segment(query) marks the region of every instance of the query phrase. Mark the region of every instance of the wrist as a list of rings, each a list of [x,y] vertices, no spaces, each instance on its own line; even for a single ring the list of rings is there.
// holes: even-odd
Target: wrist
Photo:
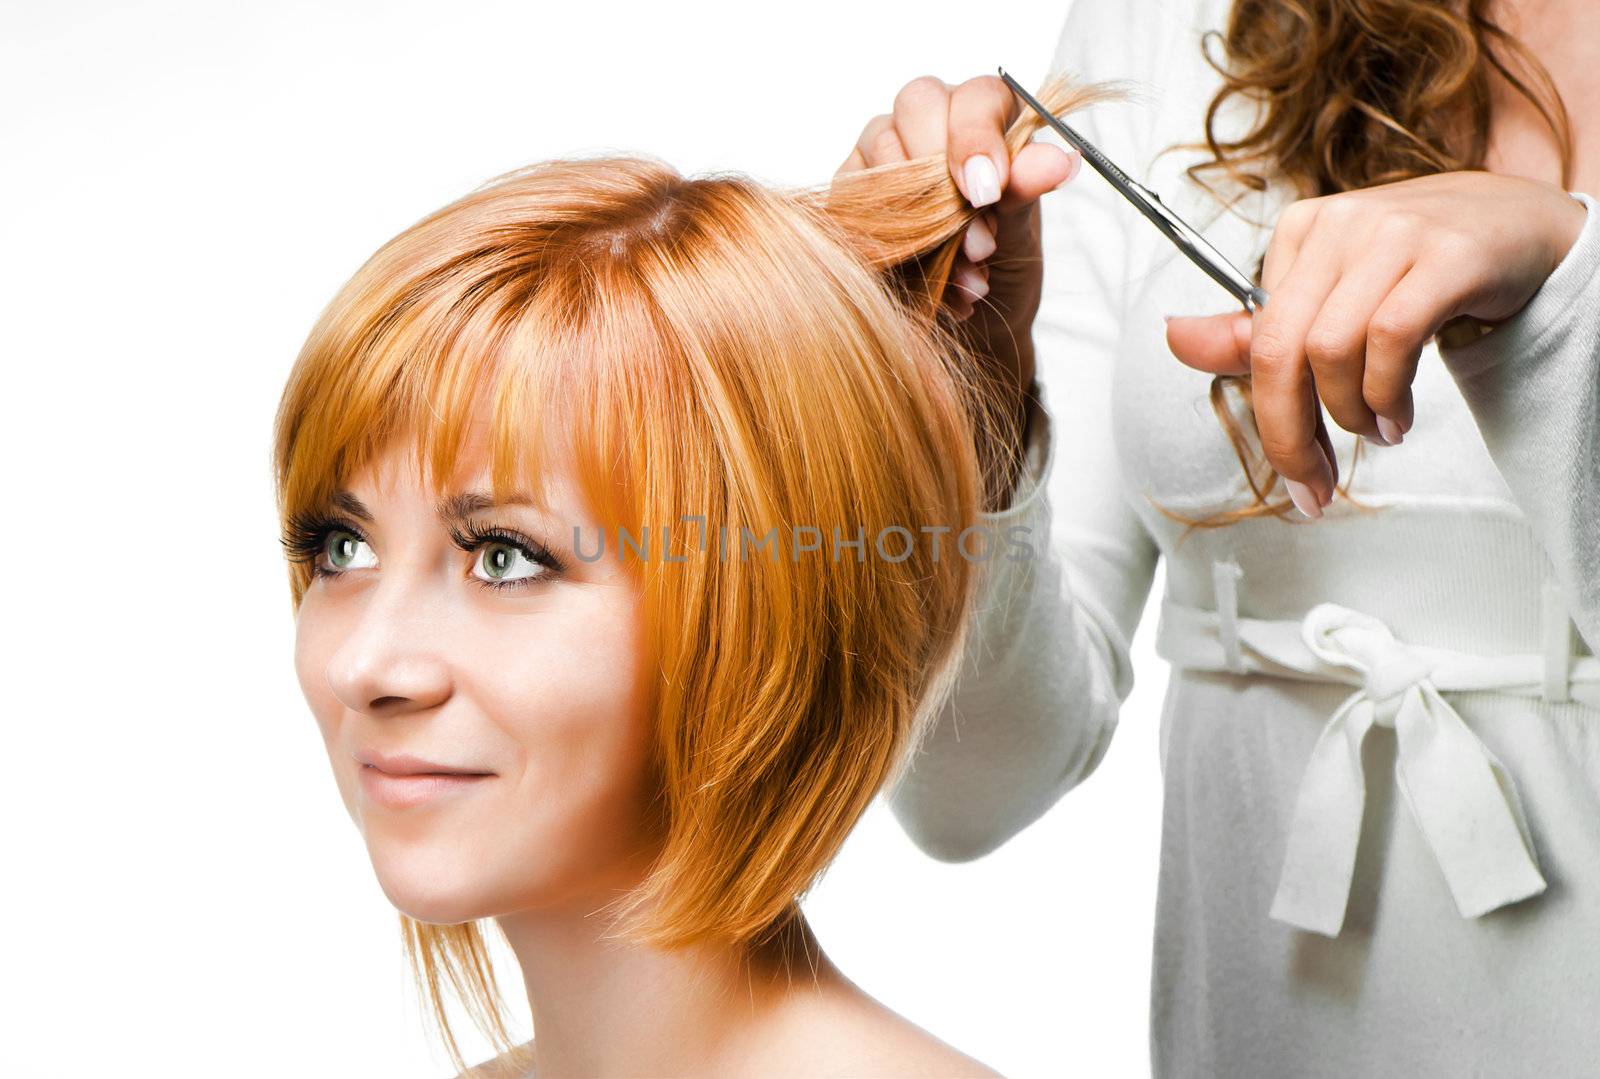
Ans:
[[[1501,378],[1494,372],[1515,357],[1516,378],[1527,377],[1534,366],[1579,345],[1582,355],[1592,355],[1593,331],[1590,315],[1600,303],[1600,205],[1593,196],[1575,190],[1566,195],[1585,212],[1585,223],[1575,243],[1519,311],[1489,327],[1492,331],[1475,340],[1456,344],[1440,338],[1440,354],[1451,374],[1460,385]]]
[[[1587,222],[1588,209],[1585,203],[1565,192],[1557,192],[1554,210],[1545,230],[1546,268],[1535,293],[1565,261],[1578,240]],[[1485,319],[1463,314],[1446,322],[1437,331],[1436,338],[1440,345],[1449,348],[1462,348],[1493,332],[1499,326],[1521,312],[1520,310],[1507,318]]]

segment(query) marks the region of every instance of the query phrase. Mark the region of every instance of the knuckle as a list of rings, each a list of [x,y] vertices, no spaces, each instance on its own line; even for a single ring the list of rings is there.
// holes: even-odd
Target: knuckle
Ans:
[[[870,118],[863,126],[857,141],[857,145],[865,150],[881,131],[893,125],[893,117],[889,114],[879,114]]]
[[[932,75],[924,75],[911,80],[901,87],[894,100],[894,111],[898,114],[926,111],[945,107],[947,100],[947,91],[944,83]]]
[[[1303,223],[1308,212],[1310,212],[1309,201],[1302,199],[1286,206],[1279,216],[1277,224],[1277,229],[1293,228]]]
[[[1423,232],[1423,223],[1414,212],[1407,210],[1398,210],[1385,213],[1378,225],[1379,236],[1386,241],[1409,241]]]
[[[1261,436],[1262,449],[1268,459],[1280,473],[1291,475],[1299,475],[1301,471],[1298,467],[1301,447],[1284,434],[1279,432],[1263,432]]]
[[[1306,228],[1317,218],[1321,208],[1318,204],[1324,200],[1320,197],[1300,200],[1289,205],[1280,216],[1278,229],[1290,232],[1297,232]]]
[[[1305,350],[1308,358],[1314,363],[1330,363],[1339,361],[1349,355],[1352,350],[1350,336],[1343,331],[1333,328],[1314,328],[1308,334],[1305,341]]]
[[[1372,412],[1391,416],[1395,415],[1403,401],[1405,391],[1403,386],[1378,385],[1364,389],[1363,398]]]
[[[899,137],[891,123],[877,128],[866,137],[863,143],[863,149],[872,161],[879,162],[898,159],[901,153],[901,145]]]
[[[1413,333],[1411,319],[1401,312],[1379,312],[1372,320],[1369,326],[1368,335],[1369,342],[1378,348],[1392,349],[1405,343]]]
[[[1470,236],[1454,231],[1447,231],[1433,235],[1429,245],[1432,253],[1448,264],[1459,269],[1475,257],[1477,244]]]
[[[1354,192],[1342,192],[1322,197],[1316,200],[1322,204],[1317,207],[1317,217],[1331,223],[1346,223],[1361,215],[1365,210],[1359,204]]]
[[[1010,92],[1003,81],[996,75],[981,75],[966,80],[957,87],[955,93],[965,98],[1003,100]]]
[[[1278,368],[1288,363],[1293,357],[1292,348],[1286,338],[1277,330],[1264,327],[1255,332],[1252,338],[1250,352],[1252,366],[1259,365],[1268,368]]]

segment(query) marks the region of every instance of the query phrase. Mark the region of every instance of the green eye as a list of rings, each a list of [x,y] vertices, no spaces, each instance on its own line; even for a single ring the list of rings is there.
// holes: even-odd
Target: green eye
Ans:
[[[330,565],[340,571],[353,568],[360,568],[376,564],[375,557],[364,561],[358,561],[361,551],[365,549],[367,556],[371,555],[370,548],[357,536],[347,531],[335,529],[329,533],[324,552],[327,556]]]
[[[517,545],[491,541],[484,544],[481,549],[483,553],[477,561],[477,567],[482,569],[481,579],[494,583],[522,579],[532,579],[545,575],[549,568],[528,557]],[[518,562],[522,563],[523,572],[518,572]]]

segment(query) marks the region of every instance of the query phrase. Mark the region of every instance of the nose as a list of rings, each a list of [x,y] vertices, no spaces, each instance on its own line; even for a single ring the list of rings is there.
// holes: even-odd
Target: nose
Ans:
[[[375,716],[397,715],[436,707],[449,697],[452,687],[451,673],[442,648],[449,637],[442,613],[426,594],[422,583],[394,577],[375,584],[364,598],[362,608],[348,634],[330,658],[325,674],[332,691],[345,708]]]

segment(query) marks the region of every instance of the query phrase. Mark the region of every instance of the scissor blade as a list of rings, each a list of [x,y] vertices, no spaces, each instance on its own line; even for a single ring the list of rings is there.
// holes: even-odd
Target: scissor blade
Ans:
[[[1266,303],[1267,295],[1162,202],[1158,195],[1131,179],[1095,146],[1050,112],[1001,67],[999,74],[1009,87],[1071,145],[1079,151],[1082,157],[1192,261],[1226,289],[1249,311]]]
[[[1143,189],[1128,177],[1095,146],[1048,110],[1002,68],[998,71],[1001,78],[1016,93],[1057,132],[1081,153],[1084,159],[1114,186],[1133,202],[1138,202]]]

